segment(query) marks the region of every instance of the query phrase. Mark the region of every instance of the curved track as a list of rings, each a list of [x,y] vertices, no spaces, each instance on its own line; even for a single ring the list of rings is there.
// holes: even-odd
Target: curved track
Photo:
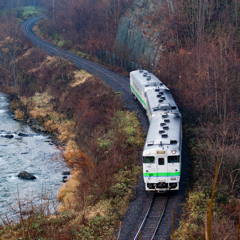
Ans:
[[[100,77],[104,82],[112,87],[114,91],[121,92],[121,97],[127,109],[137,112],[143,128],[146,134],[149,126],[148,120],[145,113],[137,101],[133,100],[130,89],[129,83],[129,79],[122,76],[104,67],[61,49],[42,39],[36,36],[32,29],[35,23],[44,18],[44,16],[40,16],[28,20],[22,23],[22,30],[27,39],[28,39],[52,56],[60,56],[71,61],[77,66],[87,71]],[[142,177],[141,177],[136,187],[136,199],[132,199],[129,207],[124,219],[119,240],[135,239],[134,238],[139,230],[139,228],[142,224],[144,217],[148,211],[148,206],[150,206],[151,200],[151,196],[145,191]],[[156,197],[153,203],[153,206],[157,206],[157,208],[161,208],[160,213],[163,209],[164,202],[168,202],[166,210],[160,225],[155,233],[155,239],[168,239],[169,235],[171,232],[172,208],[177,209],[176,213],[180,211],[179,205],[184,201],[184,187],[182,187],[182,191],[180,192],[169,193],[168,201],[166,201],[166,195],[165,200],[160,197]],[[184,171],[187,169],[187,160],[183,165]],[[142,239],[152,239],[150,238],[143,238],[145,234],[142,228]],[[151,209],[150,211],[149,216],[151,216]],[[176,226],[178,222],[176,219]],[[183,176],[188,176],[184,174]],[[145,224],[145,229],[147,225]]]
[[[35,44],[53,56],[59,56],[69,60],[79,67],[86,70],[92,74],[99,76],[105,83],[113,87],[114,91],[121,92],[121,97],[125,104],[128,109],[132,111],[138,111],[141,119],[143,119],[142,126],[147,133],[148,125],[147,119],[143,111],[139,108],[139,104],[132,99],[129,83],[129,79],[118,74],[100,65],[87,60],[69,52],[61,49],[46,41],[38,37],[32,30],[34,24],[45,17],[41,16],[30,19],[26,21],[22,24],[22,30],[26,37],[28,39]]]

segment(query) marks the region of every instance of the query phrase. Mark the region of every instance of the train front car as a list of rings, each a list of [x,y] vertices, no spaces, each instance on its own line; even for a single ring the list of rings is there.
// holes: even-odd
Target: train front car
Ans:
[[[156,191],[161,192],[171,190],[178,190],[179,186],[181,171],[181,162],[182,128],[181,129],[182,123],[181,115],[178,113],[171,113],[163,112],[159,115],[157,115],[152,118],[147,137],[143,153],[143,174],[145,185],[145,189],[148,191]]]

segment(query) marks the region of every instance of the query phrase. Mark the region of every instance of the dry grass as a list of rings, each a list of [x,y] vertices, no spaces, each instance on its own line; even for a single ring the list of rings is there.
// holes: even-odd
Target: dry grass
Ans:
[[[91,206],[90,205],[87,209],[86,214],[86,218],[89,219],[93,218],[97,216],[107,216],[107,209],[108,209],[110,204],[109,200],[102,200],[98,202],[96,203],[98,204]]]
[[[92,75],[86,71],[85,70],[81,70],[79,71],[75,71],[74,74],[75,81],[70,84],[71,87],[75,87],[80,84],[84,83],[86,81],[90,78],[92,77]]]
[[[60,142],[64,143],[68,143],[67,146],[70,145],[71,145],[71,140],[73,141],[76,137],[76,133],[74,133],[75,127],[75,123],[67,120],[66,121],[61,123],[58,128],[59,136],[58,138]]]
[[[66,184],[62,185],[62,186],[59,191],[59,193],[57,197],[61,202],[58,209],[60,212],[69,211],[74,211],[76,207],[77,202],[76,195],[77,190],[79,186],[79,181],[78,177],[79,173],[79,170],[72,170],[71,173],[71,177],[67,182]]]
[[[16,119],[21,120],[22,120],[24,116],[23,112],[19,109],[18,109],[14,111],[15,117]]]
[[[52,68],[56,65],[58,64],[58,58],[56,57],[47,56],[43,62],[39,65],[38,65],[34,68],[29,69],[27,73],[30,74],[32,74],[40,71],[41,72],[44,68],[49,67],[47,68]]]

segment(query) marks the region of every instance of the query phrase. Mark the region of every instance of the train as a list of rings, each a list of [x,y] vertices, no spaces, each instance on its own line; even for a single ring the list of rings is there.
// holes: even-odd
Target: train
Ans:
[[[143,165],[143,177],[146,191],[163,192],[173,190],[179,190],[179,186],[181,174],[181,165],[182,159],[181,160],[182,147],[182,116],[170,91],[155,75],[145,70],[140,69],[130,72],[130,89],[133,96],[139,102],[146,112],[149,122],[149,127],[142,155]]]

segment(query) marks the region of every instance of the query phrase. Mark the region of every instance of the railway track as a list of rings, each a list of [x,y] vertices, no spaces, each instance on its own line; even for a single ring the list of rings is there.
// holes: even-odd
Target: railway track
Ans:
[[[67,51],[59,48],[48,42],[40,38],[34,33],[32,29],[35,24],[40,20],[44,18],[44,16],[37,16],[39,17],[32,18],[22,23],[21,27],[24,34],[26,38],[42,49],[46,51],[50,55],[55,56],[59,56],[69,60],[73,63],[78,67],[86,70],[90,73],[99,76],[105,83],[113,88],[117,92],[121,92],[121,97],[127,109],[137,112],[140,120],[141,121],[141,125],[145,133],[148,131],[149,123],[145,113],[141,108],[139,103],[133,99],[131,94],[129,82],[129,78],[127,78],[110,70],[105,67],[85,59]]]
[[[105,83],[111,86],[117,92],[121,92],[121,97],[127,109],[137,112],[143,128],[146,134],[149,126],[148,120],[145,113],[142,109],[137,101],[133,100],[130,89],[129,83],[129,79],[118,74],[102,66],[75,55],[67,51],[61,49],[42,39],[35,35],[32,29],[36,22],[37,22],[44,17],[42,16],[30,19],[26,21],[22,24],[22,30],[27,39],[28,39],[35,44],[52,56],[59,56],[67,59],[72,62],[78,67],[86,70],[92,74],[99,76]],[[131,220],[126,223],[126,228],[131,229],[135,229],[136,225],[141,225],[141,228],[139,228],[135,237],[134,240],[140,239],[145,240],[154,239],[155,235],[163,217],[168,200],[168,195],[166,194],[158,195],[160,194],[154,194],[152,201],[147,213],[144,218],[144,222],[140,222],[140,219],[142,219],[142,211],[138,211],[133,217],[131,214]],[[125,237],[120,237],[120,239],[129,239],[130,235],[133,240],[133,232],[129,230],[128,234],[125,235]],[[145,190],[144,193],[141,197],[141,206],[146,203]],[[167,219],[163,225],[169,225],[168,220]],[[169,231],[165,235],[167,236]]]
[[[164,194],[160,194],[154,193],[149,208],[143,220],[135,237],[134,240],[154,240],[158,229],[162,220],[168,201],[168,193]]]
[[[110,85],[117,91],[122,93],[122,98],[126,103],[127,108],[133,110],[132,106],[136,105],[132,99],[130,101],[129,96],[131,93],[129,83],[129,79],[118,74],[113,72],[110,70],[100,65],[75,55],[65,50],[61,49],[46,41],[38,37],[32,30],[32,29],[36,22],[37,22],[43,18],[43,16],[39,17],[35,17],[26,21],[22,24],[22,29],[26,37],[41,48],[48,52],[50,54],[54,56],[60,56],[71,61],[77,66],[88,71],[92,74],[96,74],[109,85]]]

